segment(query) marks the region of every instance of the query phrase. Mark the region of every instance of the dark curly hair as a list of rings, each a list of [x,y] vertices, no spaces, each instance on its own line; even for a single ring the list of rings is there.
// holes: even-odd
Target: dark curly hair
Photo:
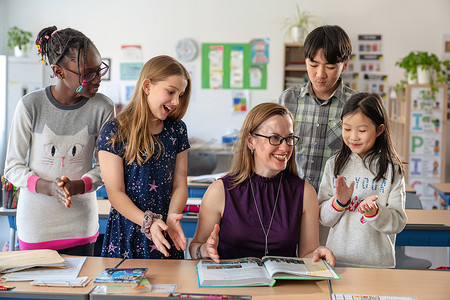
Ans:
[[[84,64],[86,64],[86,60],[87,50],[89,46],[93,45],[92,41],[81,32],[71,28],[69,28],[58,30],[56,26],[52,26],[42,29],[38,34],[35,42],[37,46],[42,61],[46,64],[56,65],[61,62],[72,61],[77,62],[78,66],[78,72],[81,73],[80,60],[80,56],[83,55],[84,60]]]

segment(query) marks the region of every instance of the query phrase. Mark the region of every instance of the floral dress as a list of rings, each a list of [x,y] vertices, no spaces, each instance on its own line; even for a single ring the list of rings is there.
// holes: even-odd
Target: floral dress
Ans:
[[[177,154],[189,148],[186,124],[182,121],[176,122],[168,118],[164,122],[164,126],[162,132],[156,135],[163,146],[163,154],[158,158],[152,157],[140,167],[136,162],[129,164],[123,159],[125,189],[126,193],[136,206],[143,211],[150,210],[155,213],[162,214],[164,222],[166,221],[172,193],[172,187]],[[157,250],[156,246],[141,231],[141,227],[123,216],[116,210],[111,207],[101,253],[102,257],[131,258],[165,258],[163,254]],[[117,142],[114,146],[106,143],[114,136],[119,127],[119,122],[115,119],[106,123],[99,137],[98,150],[107,151],[124,158],[126,145]],[[184,258],[183,251],[178,251],[167,233],[166,238],[170,243],[169,258],[178,259]]]

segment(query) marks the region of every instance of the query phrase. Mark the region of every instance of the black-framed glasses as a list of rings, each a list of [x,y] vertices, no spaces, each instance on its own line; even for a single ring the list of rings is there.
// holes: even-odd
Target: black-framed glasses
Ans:
[[[266,138],[268,139],[270,144],[276,146],[281,145],[284,139],[285,142],[286,140],[286,144],[290,146],[295,146],[298,142],[300,138],[296,136],[294,136],[282,137],[278,135],[268,136],[262,135],[257,133],[253,133],[253,135]]]
[[[81,74],[73,71],[69,69],[59,65],[58,66],[66,70],[79,76],[86,82],[92,81],[97,76],[101,77],[100,78],[105,75],[108,71],[109,70],[109,66],[104,62],[102,62],[102,63],[98,70],[94,72],[92,72],[85,74]]]

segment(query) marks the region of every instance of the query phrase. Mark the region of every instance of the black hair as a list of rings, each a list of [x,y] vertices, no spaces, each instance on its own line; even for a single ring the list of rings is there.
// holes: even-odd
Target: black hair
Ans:
[[[325,57],[328,63],[333,64],[344,62],[351,56],[352,48],[350,39],[344,30],[340,27],[336,25],[327,25],[318,27],[309,33],[305,40],[304,47],[305,58],[313,60],[318,50],[322,49]]]
[[[384,130],[376,139],[373,147],[363,159],[364,164],[375,176],[374,180],[377,181],[383,179],[387,179],[385,175],[390,164],[393,170],[392,183],[396,174],[394,165],[398,165],[398,174],[404,174],[404,169],[403,164],[395,150],[391,134],[390,124],[381,96],[375,93],[358,93],[351,96],[344,106],[341,115],[341,122],[346,115],[361,112],[369,118],[375,123],[376,129],[384,123]],[[336,163],[334,169],[334,176],[339,175],[346,165],[352,152],[350,148],[342,141],[341,149],[337,152]],[[378,163],[374,163],[378,157]]]
[[[42,60],[44,63],[48,63],[52,65],[56,65],[61,62],[70,61],[78,62],[78,72],[82,73],[80,66],[80,55],[83,55],[84,63],[83,69],[85,68],[88,46],[93,45],[92,41],[81,32],[71,28],[69,28],[58,30],[56,26],[52,26],[42,29],[38,34],[35,42],[38,47],[39,54],[42,56]]]

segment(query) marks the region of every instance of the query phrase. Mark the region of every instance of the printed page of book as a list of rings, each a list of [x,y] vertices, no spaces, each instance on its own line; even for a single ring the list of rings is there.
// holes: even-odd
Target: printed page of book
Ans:
[[[313,263],[311,258],[282,257],[274,256],[266,256],[262,260],[269,274],[275,279],[325,279],[340,278],[333,272],[331,272],[323,260]]]
[[[263,265],[261,260],[257,258],[241,258],[243,259],[227,260],[222,260],[221,263],[216,263],[212,261],[201,260],[197,265],[197,271],[200,286],[236,286],[267,285],[272,286],[276,283],[267,272]]]
[[[300,277],[301,278],[308,277],[310,272],[305,264],[302,259],[293,257],[286,257],[270,256],[266,256],[262,260],[270,276],[276,278],[283,278],[287,279]]]

